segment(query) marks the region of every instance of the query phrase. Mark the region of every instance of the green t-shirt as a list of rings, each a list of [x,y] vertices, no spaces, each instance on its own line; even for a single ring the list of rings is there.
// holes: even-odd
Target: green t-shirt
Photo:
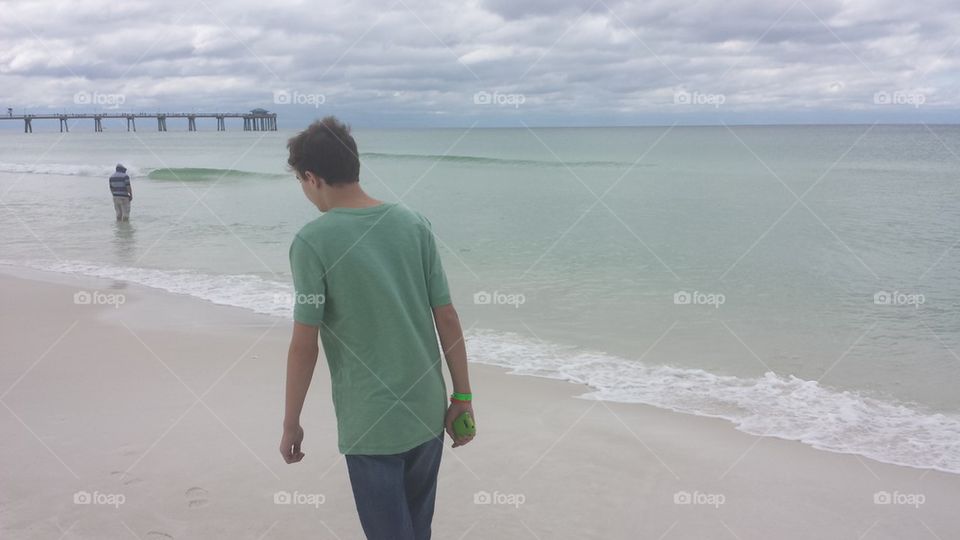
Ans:
[[[448,286],[429,221],[421,215],[394,202],[366,208],[335,208],[301,228],[290,247],[290,261],[295,291],[294,320],[318,328],[331,375],[333,401],[338,423],[338,447],[342,454],[391,454],[403,452],[443,433],[446,407],[446,390],[431,308],[451,303]]]

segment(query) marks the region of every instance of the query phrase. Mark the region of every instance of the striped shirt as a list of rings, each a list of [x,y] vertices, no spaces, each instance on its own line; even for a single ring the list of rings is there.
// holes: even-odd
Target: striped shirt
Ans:
[[[129,197],[130,178],[126,173],[117,171],[109,179],[109,184],[112,195],[116,197]]]

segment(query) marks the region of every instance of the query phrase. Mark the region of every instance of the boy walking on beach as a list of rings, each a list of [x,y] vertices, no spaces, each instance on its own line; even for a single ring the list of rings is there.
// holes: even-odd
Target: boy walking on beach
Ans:
[[[295,172],[305,195],[324,214],[300,229],[289,250],[295,292],[293,333],[288,354],[285,416],[280,450],[287,464],[303,460],[300,415],[319,352],[318,335],[321,339],[331,376],[333,402],[338,424],[338,447],[345,456],[358,514],[366,536],[373,540],[430,539],[444,430],[454,439],[453,448],[469,443],[473,436],[456,438],[451,423],[465,411],[473,414],[465,346],[459,319],[450,299],[446,278],[428,219],[396,203],[385,203],[368,196],[359,185],[360,165],[356,145],[348,127],[333,117],[326,117],[289,140],[289,165]],[[436,336],[439,335],[454,389],[448,406]]]

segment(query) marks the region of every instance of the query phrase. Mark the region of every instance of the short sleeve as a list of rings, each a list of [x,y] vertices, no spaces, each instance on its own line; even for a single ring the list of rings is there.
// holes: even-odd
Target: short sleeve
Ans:
[[[424,266],[427,272],[426,279],[430,305],[432,307],[437,307],[450,304],[451,300],[446,276],[443,268],[441,259],[434,235],[428,221],[427,222],[428,226],[426,230],[427,237],[426,242],[427,247],[426,252],[426,258]]]
[[[325,272],[321,260],[312,247],[300,237],[296,236],[291,244],[289,256],[294,288],[293,304],[294,308],[294,321],[314,327],[320,326],[323,318],[326,295]]]

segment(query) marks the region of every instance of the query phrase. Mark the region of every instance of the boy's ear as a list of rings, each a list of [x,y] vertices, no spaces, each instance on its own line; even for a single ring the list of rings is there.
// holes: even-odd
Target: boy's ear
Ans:
[[[310,171],[305,171],[304,176],[306,181],[310,182],[314,184],[318,187],[323,183],[323,179]]]

